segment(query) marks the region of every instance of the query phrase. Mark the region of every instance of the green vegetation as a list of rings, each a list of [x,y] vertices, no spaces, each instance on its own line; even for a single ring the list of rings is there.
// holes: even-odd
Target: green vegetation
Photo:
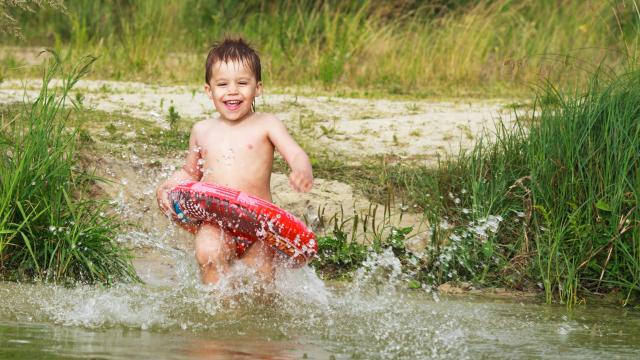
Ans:
[[[134,155],[142,157],[176,155],[184,151],[188,146],[188,141],[190,133],[190,128],[195,120],[180,117],[181,121],[174,122],[174,126],[168,130],[160,126],[153,120],[139,118],[116,112],[111,113],[103,111],[85,108],[72,112],[67,119],[68,125],[78,129],[80,140],[83,146],[83,153],[90,152],[113,156]],[[172,121],[167,115],[167,122]]]
[[[460,277],[484,282],[498,280],[515,287],[527,286],[526,280],[542,283],[549,302],[555,294],[562,302],[573,303],[579,300],[580,293],[623,290],[627,299],[640,294],[640,185],[639,159],[640,147],[640,124],[637,120],[640,109],[640,72],[633,71],[608,79],[602,72],[595,77],[586,93],[564,96],[553,87],[544,88],[538,98],[546,101],[535,104],[533,120],[522,119],[511,129],[503,128],[495,144],[479,143],[470,154],[463,154],[454,162],[447,162],[422,185],[432,190],[414,188],[408,190],[439,224],[446,222],[449,226],[438,226],[433,237],[433,255],[440,259],[432,264]],[[395,181],[406,181],[407,171],[398,171]],[[429,193],[444,195],[442,199],[424,196]]]
[[[322,209],[317,217],[320,222],[315,226],[322,230],[318,238],[318,256],[311,264],[326,278],[341,278],[349,277],[353,271],[359,269],[370,253],[379,253],[388,248],[406,264],[410,262],[417,263],[418,258],[407,250],[405,242],[407,235],[414,229],[410,227],[400,228],[392,224],[390,197],[382,209],[383,213],[381,218],[377,217],[379,205],[370,205],[366,213],[345,216],[343,209],[339,213],[333,214],[327,219]]]
[[[433,226],[431,240],[424,257],[412,262],[416,279],[429,285],[455,280],[472,281],[480,285],[501,286],[518,289],[544,288],[547,301],[557,300],[573,305],[587,294],[620,292],[623,304],[636,299],[640,294],[640,147],[640,71],[632,71],[623,75],[610,77],[600,73],[592,81],[587,91],[567,96],[552,87],[541,89],[530,118],[521,119],[511,128],[501,127],[495,143],[488,143],[481,138],[472,151],[441,161],[436,168],[395,163],[382,159],[368,161],[358,166],[316,160],[318,172],[347,173],[353,176],[345,179],[379,202],[389,190],[423,210]],[[349,244],[343,233],[333,230],[332,243],[343,243],[339,259],[361,260],[364,250]],[[332,254],[337,253],[335,245],[324,239],[322,243]]]
[[[79,281],[109,283],[121,280],[138,280],[130,261],[130,254],[115,242],[120,222],[107,212],[105,205],[94,199],[94,183],[99,180],[82,167],[77,148],[77,139],[88,143],[91,138],[85,132],[69,130],[66,125],[70,110],[66,109],[64,105],[70,105],[69,93],[75,83],[87,73],[95,58],[86,57],[69,71],[65,70],[57,56],[53,54],[53,62],[44,73],[42,86],[39,96],[33,103],[4,108],[1,115],[0,132],[0,186],[2,190],[0,198],[0,277],[4,279],[23,279],[38,278],[46,281],[63,282]],[[54,89],[49,85],[53,77],[62,78],[62,88]]]
[[[179,121],[181,117],[179,113],[178,113],[173,105],[172,105],[168,107],[168,112],[167,119],[171,130],[174,131],[176,130],[178,122]]]
[[[65,1],[66,11],[48,7],[34,13],[10,7],[5,12],[17,19],[26,40],[20,40],[9,34],[1,36],[4,44],[54,47],[75,54],[93,53],[99,56],[93,76],[101,78],[173,82],[202,82],[204,57],[208,46],[226,34],[241,34],[258,48],[263,58],[265,81],[270,84],[316,86],[337,90],[339,94],[369,95],[373,94],[422,96],[439,95],[513,95],[514,90],[521,94],[528,92],[528,86],[543,76],[561,88],[585,81],[580,73],[584,68],[600,64],[617,70],[636,57],[638,38],[638,6],[634,0],[595,1],[567,0],[559,2],[555,0],[443,0],[432,2],[400,2],[282,1],[174,0],[102,1]],[[9,51],[2,62],[0,74],[23,63],[19,55]]]

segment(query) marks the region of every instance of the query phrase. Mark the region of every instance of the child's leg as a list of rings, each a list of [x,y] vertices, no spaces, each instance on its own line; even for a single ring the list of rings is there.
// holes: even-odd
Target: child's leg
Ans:
[[[249,247],[239,260],[245,264],[245,265],[254,269],[263,277],[264,281],[271,282],[273,281],[275,274],[274,261],[273,263],[274,253],[273,249],[262,240],[258,240]]]
[[[204,284],[214,284],[218,282],[221,275],[227,272],[230,265],[231,260],[235,255],[235,247],[230,237],[218,227],[210,224],[202,224],[195,237],[195,255],[201,270],[201,279]]]

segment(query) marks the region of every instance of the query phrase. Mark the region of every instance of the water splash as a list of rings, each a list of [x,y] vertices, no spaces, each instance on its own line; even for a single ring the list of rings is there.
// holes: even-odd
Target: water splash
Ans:
[[[235,155],[233,149],[230,147],[229,147],[223,152],[222,157],[222,163],[228,166],[232,166],[235,159]]]

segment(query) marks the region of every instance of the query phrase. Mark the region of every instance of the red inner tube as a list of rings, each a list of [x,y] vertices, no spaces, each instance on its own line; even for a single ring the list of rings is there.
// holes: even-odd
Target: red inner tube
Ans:
[[[274,248],[276,252],[284,256],[293,267],[300,267],[307,263],[317,252],[317,244],[314,233],[301,221],[288,212],[269,202],[254,196],[220,185],[202,182],[183,182],[170,190],[169,197],[178,216],[176,220],[188,225],[196,225],[187,227],[193,232],[197,231],[197,225],[201,222],[216,224],[234,237],[236,245],[236,253],[239,258],[253,242],[260,240],[265,241]]]

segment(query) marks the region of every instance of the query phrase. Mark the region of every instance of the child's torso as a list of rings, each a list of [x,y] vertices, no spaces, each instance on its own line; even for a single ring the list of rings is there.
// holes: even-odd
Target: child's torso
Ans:
[[[273,160],[274,147],[268,137],[267,129],[259,123],[259,115],[255,115],[250,118],[234,124],[225,123],[216,119],[209,122],[203,131],[197,135],[197,143],[199,147],[201,159],[199,165],[203,174],[201,181],[215,183],[231,187],[267,200],[271,202],[270,182]]]

